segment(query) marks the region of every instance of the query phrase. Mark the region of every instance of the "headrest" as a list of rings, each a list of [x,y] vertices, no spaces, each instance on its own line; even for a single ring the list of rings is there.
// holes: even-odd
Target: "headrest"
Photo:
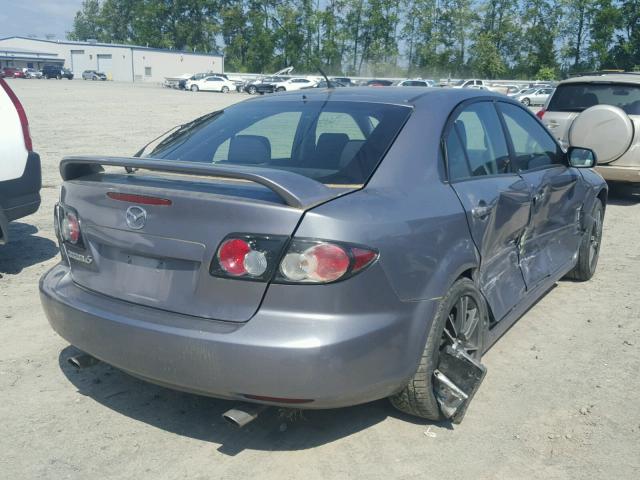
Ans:
[[[269,140],[265,136],[249,135],[237,135],[231,138],[227,161],[230,163],[253,164],[268,163],[271,159],[271,146]]]

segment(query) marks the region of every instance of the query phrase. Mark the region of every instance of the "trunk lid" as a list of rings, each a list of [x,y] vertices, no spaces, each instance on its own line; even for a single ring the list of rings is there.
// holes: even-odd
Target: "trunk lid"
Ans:
[[[77,179],[66,171],[66,180],[62,187],[61,204],[77,211],[85,249],[76,253],[92,256],[91,263],[74,260],[72,245],[65,246],[71,252],[71,275],[76,284],[96,292],[133,303],[178,313],[219,320],[241,322],[249,320],[259,307],[268,283],[214,277],[209,272],[211,262],[222,240],[231,233],[253,233],[267,235],[292,235],[305,209],[291,206],[273,189],[252,182],[180,176],[174,174],[144,173],[129,174],[82,171]],[[110,198],[109,192],[148,196],[171,200],[171,205],[142,205]],[[133,228],[127,221],[127,209],[133,206],[144,209],[147,218],[141,229]],[[328,190],[328,199],[342,192]]]

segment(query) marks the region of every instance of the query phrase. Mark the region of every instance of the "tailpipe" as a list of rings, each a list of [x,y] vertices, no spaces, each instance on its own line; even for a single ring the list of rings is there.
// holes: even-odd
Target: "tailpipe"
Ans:
[[[96,365],[100,361],[92,356],[86,353],[82,353],[77,355],[69,357],[68,360],[69,363],[78,369],[82,369],[90,367]]]
[[[222,414],[222,418],[227,422],[239,428],[242,428],[257,418],[267,407],[266,405],[250,404],[241,404],[229,410]]]

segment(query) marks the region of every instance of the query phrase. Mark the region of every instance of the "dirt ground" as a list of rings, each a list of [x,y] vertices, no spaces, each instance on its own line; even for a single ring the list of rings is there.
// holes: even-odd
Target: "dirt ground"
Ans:
[[[78,372],[65,362],[74,349],[51,330],[41,308],[37,291],[39,277],[58,261],[51,214],[59,189],[58,161],[65,155],[90,153],[129,155],[153,137],[174,125],[246,97],[238,94],[188,93],[147,86],[96,82],[17,79],[9,82],[26,107],[35,147],[42,157],[44,181],[42,206],[38,213],[11,226],[12,243],[0,250],[0,479],[56,478],[251,479],[409,479],[416,478],[501,479],[640,479],[640,302],[638,274],[640,267],[640,193],[617,188],[607,210],[599,271],[589,283],[560,282],[505,335],[484,358],[489,372],[462,425],[432,424],[400,415],[385,401],[340,410],[307,412],[293,419],[273,409],[242,431],[224,424],[219,415],[233,403],[181,393],[144,383],[104,364]]]

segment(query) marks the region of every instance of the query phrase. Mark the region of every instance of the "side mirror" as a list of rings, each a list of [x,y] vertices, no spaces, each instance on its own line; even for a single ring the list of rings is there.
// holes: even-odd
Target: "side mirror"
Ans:
[[[596,153],[592,150],[587,148],[577,147],[570,147],[567,152],[567,156],[570,167],[581,168],[592,168],[596,166],[597,162]]]

